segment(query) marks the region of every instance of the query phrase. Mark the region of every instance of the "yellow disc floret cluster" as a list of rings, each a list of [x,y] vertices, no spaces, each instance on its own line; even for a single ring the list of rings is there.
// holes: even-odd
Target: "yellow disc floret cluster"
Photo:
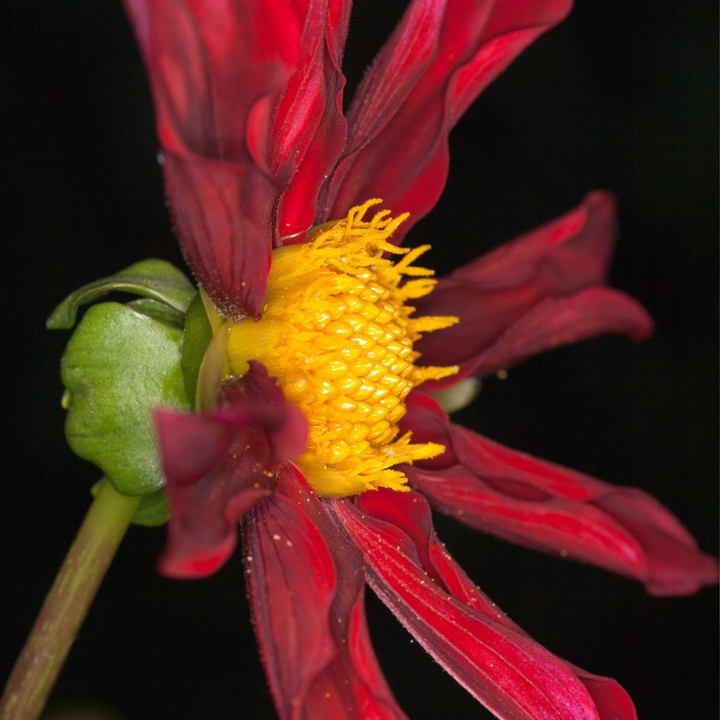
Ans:
[[[373,199],[351,210],[346,218],[314,228],[305,243],[276,249],[273,254],[267,294],[260,321],[245,319],[232,325],[227,348],[230,374],[240,375],[247,371],[247,360],[260,360],[278,380],[288,401],[302,410],[310,426],[306,452],[294,461],[320,496],[348,496],[379,487],[405,490],[406,477],[392,466],[437,456],[445,449],[434,443],[412,444],[409,432],[399,438],[398,423],[406,412],[405,399],[410,391],[425,380],[449,376],[458,370],[453,367],[419,367],[414,364],[418,356],[412,345],[423,333],[451,326],[458,319],[450,317],[413,317],[414,308],[406,302],[427,294],[433,289],[432,271],[411,265],[429,246],[409,250],[395,247],[387,240],[408,214],[392,219],[386,210],[365,221],[366,210],[382,201]],[[402,256],[396,263],[384,255]]]

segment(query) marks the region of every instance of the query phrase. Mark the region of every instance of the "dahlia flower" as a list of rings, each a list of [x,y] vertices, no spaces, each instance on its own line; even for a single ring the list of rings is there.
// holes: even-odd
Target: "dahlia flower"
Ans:
[[[688,594],[717,579],[717,563],[699,552],[692,537],[664,507],[640,490],[621,488],[511,450],[454,424],[434,397],[551,348],[610,331],[643,340],[653,323],[639,303],[604,284],[614,238],[614,200],[607,192],[594,191],[570,212],[436,281],[418,261],[427,248],[401,249],[406,232],[436,204],[448,173],[448,133],[472,101],[525,47],[569,12],[570,0],[413,0],[344,114],[341,64],[350,11],[347,0],[124,0],[149,73],[169,202],[184,252],[201,288],[186,325],[186,344],[203,349],[191,375],[196,412],[157,411],[157,434],[172,512],[161,570],[172,577],[199,577],[216,571],[233,553],[240,524],[248,588],[261,654],[278,714],[282,719],[404,719],[373,653],[363,608],[366,582],[433,658],[500,719],[635,718],[632,702],[616,681],[586,673],[542,648],[500,611],[456,564],[433,531],[430,505],[480,529],[547,552],[589,562],[641,581],[655,594]]]

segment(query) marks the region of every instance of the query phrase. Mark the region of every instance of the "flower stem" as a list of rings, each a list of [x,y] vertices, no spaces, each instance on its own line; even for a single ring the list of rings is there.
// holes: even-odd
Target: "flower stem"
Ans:
[[[120,543],[142,498],[123,496],[116,492],[107,478],[100,485],[98,492],[63,563],[10,677],[0,704],[0,720],[36,720],[42,711],[58,676],[71,646]]]

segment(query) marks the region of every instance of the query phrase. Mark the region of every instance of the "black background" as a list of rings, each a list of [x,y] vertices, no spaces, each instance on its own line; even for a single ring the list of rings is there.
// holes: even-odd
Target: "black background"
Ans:
[[[474,405],[458,415],[457,420],[507,444],[621,484],[639,484],[674,509],[707,551],[717,553],[717,76],[717,7],[711,2],[580,0],[570,19],[536,43],[474,105],[451,137],[453,156],[448,189],[435,211],[413,231],[410,242],[434,244],[433,263],[443,272],[573,207],[588,190],[602,186],[618,193],[621,234],[611,281],[643,302],[658,321],[656,336],[638,347],[621,338],[602,338],[537,358],[512,371],[507,381],[490,380]],[[69,290],[147,256],[182,262],[164,207],[150,102],[139,57],[119,3],[88,0],[5,0],[0,27],[2,240],[3,463],[0,511],[0,675],[6,676],[88,504],[88,490],[98,473],[68,450],[63,440],[58,361],[67,336],[44,330],[44,319]],[[132,528],[77,641],[53,697],[56,705],[90,699],[116,709],[128,720],[274,717],[259,664],[237,557],[216,576],[198,583],[165,580],[153,569],[166,531]],[[711,589],[687,599],[650,598],[635,582],[503,544],[438,517],[438,533],[475,580],[521,625],[553,651],[592,671],[618,678],[634,697],[641,718],[714,718],[717,714],[717,590]],[[373,598],[368,599],[374,640],[393,689],[413,719],[486,717],[481,708],[428,658]],[[348,49],[349,88],[353,86],[400,13],[403,2],[358,1]]]

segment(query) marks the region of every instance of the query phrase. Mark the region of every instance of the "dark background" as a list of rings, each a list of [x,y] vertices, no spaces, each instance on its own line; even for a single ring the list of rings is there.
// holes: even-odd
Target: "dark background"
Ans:
[[[505,443],[620,484],[638,484],[668,504],[696,535],[702,548],[717,554],[717,80],[717,7],[711,2],[580,0],[570,19],[530,48],[475,104],[451,137],[453,156],[449,186],[436,211],[414,230],[410,241],[434,243],[433,262],[442,272],[571,208],[593,187],[611,188],[619,196],[621,233],[611,282],[643,301],[659,323],[656,335],[639,347],[614,336],[546,354],[512,371],[507,381],[489,380],[475,405],[459,414],[457,420]],[[0,676],[6,676],[80,521],[97,471],[72,455],[64,443],[58,363],[67,335],[45,332],[43,320],[68,291],[150,255],[182,263],[165,211],[150,104],[142,68],[119,3],[88,0],[5,0],[0,27],[1,242],[4,409],[2,492],[0,507]],[[153,569],[166,531],[132,528],[77,641],[53,697],[58,704],[89,699],[117,709],[128,720],[274,717],[250,627],[239,561],[235,559],[216,576],[198,583],[165,580]],[[592,671],[618,678],[634,697],[641,719],[714,718],[717,714],[717,590],[682,599],[650,598],[637,583],[504,544],[437,517],[438,532],[469,573],[511,616],[551,650]],[[477,704],[429,659],[373,598],[369,600],[373,638],[391,684],[412,719],[486,717]],[[398,17],[403,2],[358,2],[347,54],[351,88]]]

